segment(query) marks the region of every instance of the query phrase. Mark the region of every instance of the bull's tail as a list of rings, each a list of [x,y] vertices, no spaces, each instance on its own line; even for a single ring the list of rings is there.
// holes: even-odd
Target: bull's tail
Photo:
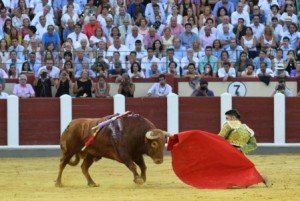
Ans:
[[[78,165],[78,164],[80,160],[80,158],[79,154],[76,154],[72,157],[73,159],[75,155],[75,159],[73,160],[71,159],[68,163],[70,166],[74,166]]]

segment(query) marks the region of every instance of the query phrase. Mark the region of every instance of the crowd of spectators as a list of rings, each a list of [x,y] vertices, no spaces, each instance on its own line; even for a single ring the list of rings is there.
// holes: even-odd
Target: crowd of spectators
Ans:
[[[161,75],[167,73],[177,77],[190,77],[190,84],[193,89],[197,88],[200,80],[206,77],[220,77],[225,81],[231,77],[256,77],[264,81],[268,77],[300,77],[300,33],[298,29],[299,15],[294,1],[288,0],[143,0],[0,0],[0,77],[6,79],[15,79],[24,80],[23,74],[34,76],[35,80],[33,84],[37,96],[59,96],[73,90],[77,97],[89,96],[103,97],[108,95],[109,85],[103,82],[108,77],[115,77],[120,84],[119,93],[132,98],[135,86],[131,78],[147,78],[154,77],[162,79]],[[54,85],[57,89],[57,94],[52,94],[48,88]]]

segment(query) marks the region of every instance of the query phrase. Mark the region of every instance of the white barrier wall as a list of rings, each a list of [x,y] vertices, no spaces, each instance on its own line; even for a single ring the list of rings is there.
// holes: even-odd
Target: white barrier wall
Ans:
[[[18,97],[14,95],[10,95],[7,100],[7,142],[7,146],[0,146],[0,148],[25,148],[23,147],[32,148],[44,148],[53,147],[57,148],[57,145],[51,146],[42,145],[36,146],[19,146],[19,101]],[[276,146],[280,145],[287,146],[300,146],[300,143],[293,143],[286,144],[285,137],[285,96],[281,94],[276,94],[274,97],[274,143],[262,143],[259,145],[266,146]],[[167,131],[172,134],[179,133],[179,104],[178,95],[173,93],[167,96]],[[60,114],[61,126],[61,131],[63,131],[72,119],[72,99],[70,95],[65,95],[60,98],[61,110]],[[229,93],[225,93],[221,95],[221,111],[220,109],[221,124],[225,123],[225,118],[224,113],[228,110],[232,108],[232,97]],[[119,94],[114,96],[114,113],[122,113],[126,111],[125,102],[125,97]]]

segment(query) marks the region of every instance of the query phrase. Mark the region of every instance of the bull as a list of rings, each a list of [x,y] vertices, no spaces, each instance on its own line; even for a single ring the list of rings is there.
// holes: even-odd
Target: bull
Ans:
[[[62,134],[60,141],[62,156],[60,160],[59,171],[55,185],[59,187],[62,186],[61,180],[63,171],[67,164],[74,166],[80,162],[80,158],[84,158],[81,166],[82,172],[86,179],[89,186],[98,186],[91,177],[88,171],[93,162],[102,158],[102,157],[115,160],[126,165],[129,170],[133,173],[133,181],[137,184],[143,184],[146,180],[146,167],[143,156],[145,154],[152,158],[155,164],[161,164],[163,161],[163,153],[167,134],[164,130],[157,129],[153,123],[147,119],[137,114],[131,114],[114,121],[99,130],[93,142],[83,150],[82,149],[91,136],[91,129],[107,119],[107,117],[101,118],[83,118],[72,120]],[[137,171],[137,165],[140,169],[140,176]],[[75,159],[73,160],[73,155]]]

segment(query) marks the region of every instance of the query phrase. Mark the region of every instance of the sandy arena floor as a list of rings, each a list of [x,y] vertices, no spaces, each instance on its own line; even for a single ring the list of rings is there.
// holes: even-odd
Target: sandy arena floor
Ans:
[[[173,172],[171,165],[171,160],[170,156],[166,156],[163,165],[156,165],[146,156],[146,163],[148,167],[148,180],[144,185],[140,186],[135,185],[131,174],[124,165],[108,159],[103,159],[95,163],[90,170],[91,175],[95,181],[101,187],[88,187],[84,177],[81,172],[80,166],[73,167],[67,166],[63,175],[62,180],[64,187],[58,188],[54,186],[54,181],[57,175],[59,162],[59,157],[39,158],[0,158],[0,201],[7,201],[100,201],[170,201],[228,201],[232,200],[241,201],[247,201],[251,200],[256,201],[269,200],[296,201],[300,200],[300,155],[252,155],[248,157],[255,163],[258,170],[263,174],[268,175],[274,184],[272,188],[266,188],[263,184],[259,184],[246,189],[206,190],[196,189],[186,185],[179,180]]]

